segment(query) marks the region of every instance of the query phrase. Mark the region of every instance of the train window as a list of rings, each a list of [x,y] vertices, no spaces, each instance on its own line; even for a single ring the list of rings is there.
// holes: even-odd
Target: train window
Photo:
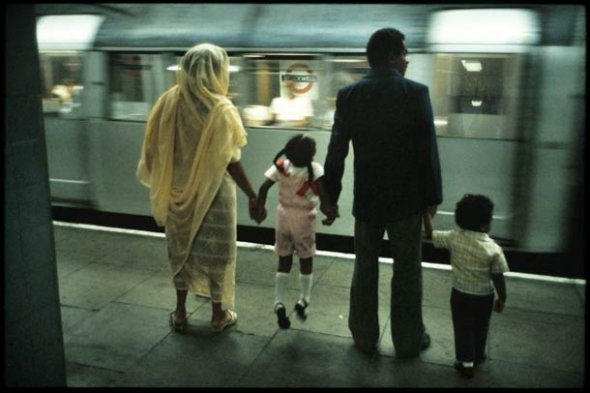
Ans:
[[[433,84],[431,89],[433,109],[437,134],[443,136],[497,139],[517,139],[517,135],[514,122],[518,90],[518,55],[480,55],[471,53],[469,54],[436,54],[434,60],[434,69]]]
[[[244,60],[244,83],[243,90],[247,96],[243,97],[241,110],[246,126],[254,127],[275,126],[290,128],[307,128],[316,126],[316,120],[319,91],[319,83],[322,78],[322,62],[308,57],[308,58],[247,55]]]
[[[241,94],[243,90],[241,86],[242,83],[241,72],[243,68],[242,58],[240,57],[229,56],[230,64],[229,68],[230,74],[230,81],[229,92],[228,96],[237,107],[242,107],[244,98]]]
[[[162,54],[139,54],[119,53],[110,57],[110,115],[110,119],[137,121],[147,121],[153,106],[162,93],[175,84],[176,80],[175,73],[182,55],[173,56]],[[230,73],[239,69],[240,58],[230,57]],[[231,76],[229,97],[235,100],[238,96]]]
[[[339,56],[337,57],[331,57],[327,59],[326,72],[328,76],[326,84],[319,107],[322,111],[319,120],[320,127],[324,129],[331,130],[333,124],[336,101],[338,91],[342,88],[361,79],[369,71],[369,66],[365,56]]]
[[[241,101],[242,113],[246,125],[252,127],[276,126],[290,128],[310,128],[330,130],[332,126],[337,92],[341,88],[361,78],[369,68],[364,56],[344,55],[323,57],[321,60],[310,57],[249,55],[245,57],[244,66],[245,75],[244,88],[248,95]]]
[[[139,121],[147,121],[151,109],[159,97],[167,88],[171,87],[174,80],[166,70],[168,57],[160,54],[117,53],[110,56],[109,63],[109,105],[109,118],[118,120]]]
[[[52,116],[71,116],[79,112],[81,104],[81,95],[83,88],[82,66],[83,64],[83,53],[76,51],[60,51],[56,52],[40,52],[40,62],[42,85],[42,102],[44,114]]]

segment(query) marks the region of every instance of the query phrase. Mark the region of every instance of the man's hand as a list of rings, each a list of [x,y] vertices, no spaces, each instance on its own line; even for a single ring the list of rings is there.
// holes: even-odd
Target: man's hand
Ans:
[[[328,226],[329,226],[334,222],[336,218],[340,217],[339,210],[337,205],[331,206],[330,207],[323,205],[320,206],[320,210],[325,216],[326,214],[326,219],[322,220],[322,224]]]

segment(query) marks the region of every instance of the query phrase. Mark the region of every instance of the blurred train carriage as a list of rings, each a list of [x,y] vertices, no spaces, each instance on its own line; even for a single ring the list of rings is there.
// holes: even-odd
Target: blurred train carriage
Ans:
[[[531,255],[560,255],[582,241],[583,133],[585,122],[585,7],[570,5],[491,5],[379,4],[92,4],[36,4],[42,88],[52,205],[138,217],[151,216],[146,189],[134,177],[147,116],[159,95],[174,83],[177,60],[189,47],[204,41],[225,47],[231,58],[230,97],[239,108],[248,132],[248,144],[243,151],[243,163],[257,188],[274,155],[294,133],[306,132],[318,141],[317,161],[323,162],[330,135],[336,92],[343,86],[361,78],[368,70],[364,45],[373,31],[390,25],[403,31],[410,53],[407,77],[430,86],[442,167],[444,201],[437,217],[438,228],[454,227],[454,204],[466,191],[489,194],[496,204],[492,236],[510,250]],[[298,97],[310,100],[313,113],[305,127],[273,122],[272,99],[286,95],[286,81]],[[324,239],[349,239],[352,235],[352,153],[350,149],[340,205],[341,217],[332,227],[318,226],[318,236]],[[268,203],[269,217],[260,227],[248,218],[246,201],[239,199],[239,229],[259,239],[272,233],[276,195],[270,194]],[[564,261],[551,273],[583,275],[583,261]],[[332,240],[329,249],[343,250]]]

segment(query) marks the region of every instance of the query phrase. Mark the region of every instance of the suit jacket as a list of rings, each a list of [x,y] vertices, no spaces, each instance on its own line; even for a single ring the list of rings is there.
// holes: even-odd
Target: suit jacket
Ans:
[[[426,206],[437,205],[442,202],[442,192],[440,166],[430,98],[427,86],[405,78],[393,66],[371,71],[359,81],[338,91],[333,127],[325,164],[324,182],[332,202],[337,203],[341,192],[344,164],[351,140],[354,151],[354,191],[353,214],[356,219],[372,222],[389,222],[422,212]]]

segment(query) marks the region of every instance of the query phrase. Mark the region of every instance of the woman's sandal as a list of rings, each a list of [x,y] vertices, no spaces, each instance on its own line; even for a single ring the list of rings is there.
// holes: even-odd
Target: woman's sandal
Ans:
[[[187,321],[186,317],[183,321],[179,322],[178,321],[175,316],[175,311],[172,311],[170,315],[170,324],[173,330],[180,333],[184,333],[186,331],[187,325]]]
[[[226,314],[229,314],[230,318],[226,320],[219,324],[217,324],[213,322],[211,324],[213,331],[217,333],[221,332],[226,328],[235,324],[236,324],[238,317],[237,313],[231,310],[226,310]]]

